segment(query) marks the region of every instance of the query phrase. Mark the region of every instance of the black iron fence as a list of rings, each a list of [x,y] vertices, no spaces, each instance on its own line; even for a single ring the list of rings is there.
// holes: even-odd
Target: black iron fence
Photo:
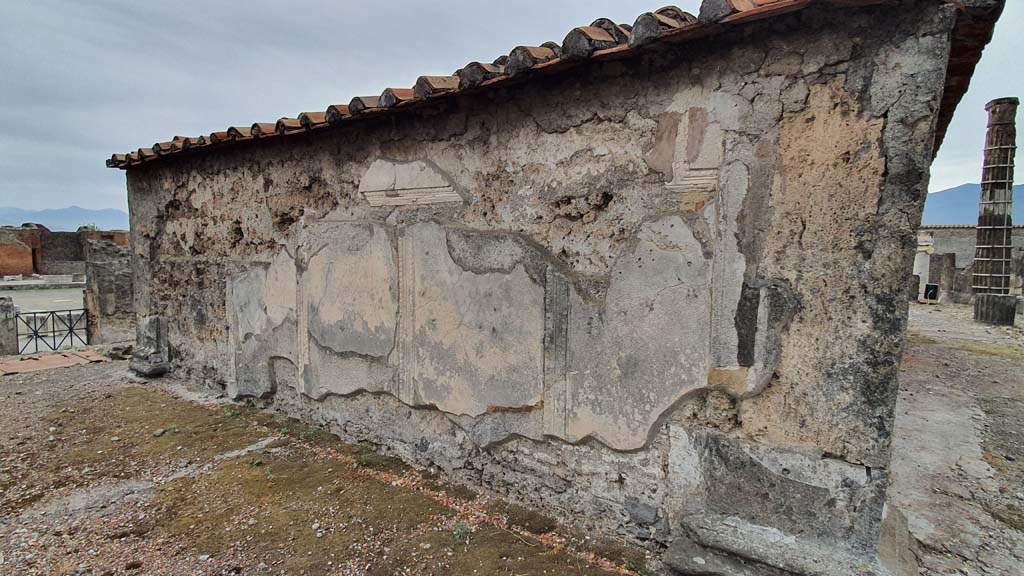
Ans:
[[[16,325],[19,353],[36,353],[42,350],[58,351],[87,345],[87,312],[83,309],[18,313]]]

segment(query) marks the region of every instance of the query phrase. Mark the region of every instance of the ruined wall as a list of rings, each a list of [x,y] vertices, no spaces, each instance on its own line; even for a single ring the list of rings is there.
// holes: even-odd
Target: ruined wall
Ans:
[[[92,239],[86,239],[84,252],[86,277],[84,300],[88,315],[87,330],[89,344],[105,344],[135,340],[135,309],[133,299],[133,278],[130,247],[118,243],[118,237],[105,236],[99,233],[91,233]]]
[[[931,227],[923,226],[918,234],[930,237],[936,253],[942,254],[947,253],[956,253],[956,266],[961,269],[971,264],[974,260],[977,231],[973,226],[963,228]],[[1014,228],[1013,241],[1013,246],[1024,250],[1024,226]]]
[[[26,224],[21,227],[0,228],[0,273],[6,274],[30,276],[34,274],[51,275],[76,274],[84,274],[86,270],[86,243],[90,241],[107,241],[123,247],[129,247],[131,237],[127,231],[101,231],[82,228],[75,232],[52,232],[38,224]]]
[[[918,233],[918,245],[928,244],[934,252],[932,256],[933,267],[936,259],[944,257],[955,257],[955,270],[950,278],[948,274],[944,283],[936,275],[948,266],[948,262],[929,273],[929,282],[939,283],[944,292],[948,290],[939,301],[961,304],[972,304],[974,295],[973,284],[973,268],[977,230],[973,227],[934,227],[922,226]],[[1012,261],[1011,268],[1010,293],[1020,295],[1024,286],[1024,279],[1019,262],[1024,261],[1024,225],[1013,229],[1011,257]]]
[[[14,230],[0,229],[0,276],[13,275],[31,276],[34,272],[33,257],[31,246],[23,242]]]
[[[38,273],[48,275],[79,274],[85,274],[85,259],[83,243],[83,239],[79,232],[51,232],[44,229],[39,230],[41,247],[41,258]]]
[[[571,73],[456,99],[389,119],[369,119],[345,129],[237,145],[214,154],[172,159],[128,170],[141,364],[161,362],[239,397],[260,397],[281,411],[327,425],[347,438],[371,440],[412,462],[655,546],[673,545],[673,565],[684,571],[694,549],[754,559],[767,566],[808,574],[860,574],[877,546],[907,300],[906,281],[923,203],[954,11],[938,2],[911,2],[841,12],[819,7],[678,47],[662,47],[628,61],[586,65]]]

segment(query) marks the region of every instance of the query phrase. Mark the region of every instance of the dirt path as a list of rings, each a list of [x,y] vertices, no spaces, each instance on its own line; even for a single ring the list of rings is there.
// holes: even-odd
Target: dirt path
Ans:
[[[180,389],[131,381],[124,361],[1,378],[0,389],[0,575],[169,575],[264,574],[350,575],[549,574],[599,575],[636,573],[644,565],[644,556],[617,546],[567,538],[555,532],[557,525],[541,516],[426,478],[396,461],[378,456],[367,446],[348,446],[315,428],[277,418],[257,410],[203,399],[188,401],[176,396]]]
[[[972,323],[969,307],[912,305],[909,344],[901,370],[901,385],[893,447],[893,484],[890,491],[891,502],[905,515],[911,533],[918,543],[915,551],[922,575],[966,574],[1018,575],[1024,573],[1024,331],[1018,328],[994,328]]]

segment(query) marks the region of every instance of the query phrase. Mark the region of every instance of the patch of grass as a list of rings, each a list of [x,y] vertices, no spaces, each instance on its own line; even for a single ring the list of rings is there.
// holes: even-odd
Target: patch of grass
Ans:
[[[553,550],[530,537],[484,524],[472,530],[464,523],[452,524],[452,511],[415,491],[389,485],[289,439],[297,436],[330,443],[340,452],[364,457],[365,466],[402,474],[409,469],[398,460],[377,454],[370,444],[351,446],[317,428],[278,418],[243,406],[211,409],[176,399],[152,388],[129,388],[70,406],[46,417],[57,429],[58,441],[38,443],[24,475],[14,480],[36,486],[31,498],[41,497],[59,486],[108,478],[144,477],[155,466],[210,461],[214,456],[249,446],[276,431],[287,430],[286,450],[225,460],[198,475],[182,477],[156,488],[145,519],[113,533],[109,537],[151,539],[172,543],[188,555],[233,553],[274,566],[274,572],[312,576],[345,573],[347,562],[358,562],[371,576],[481,574],[611,576],[558,549]],[[522,509],[508,512],[515,524],[541,531],[549,521]],[[461,488],[434,481],[430,484],[453,495]],[[11,503],[7,491],[0,496],[5,507]],[[163,436],[152,436],[155,429],[165,429]]]
[[[921,334],[915,333],[908,333],[907,342],[912,345],[934,345],[939,344],[939,341],[927,336]]]
[[[635,573],[641,576],[655,576],[655,574],[647,569],[646,563],[630,559],[626,561],[622,566],[625,569]]]
[[[506,517],[509,525],[517,526],[534,534],[544,534],[549,533],[557,529],[558,523],[552,519],[537,512],[524,507],[499,501],[492,501],[487,507],[487,511],[493,515],[500,515]]]
[[[931,337],[916,333],[909,333],[907,339],[908,344],[919,346],[941,346],[969,353],[1009,359],[1019,359],[1024,358],[1024,350],[1003,345],[975,343],[957,340],[947,340],[941,341]]]
[[[357,465],[361,467],[366,467],[370,465],[370,449],[368,443],[362,442],[358,445],[357,452],[357,458],[356,456]]]
[[[483,525],[473,532],[469,545],[455,544],[452,531],[429,531],[417,537],[408,539],[394,547],[385,559],[372,565],[367,576],[392,576],[396,574],[415,574],[419,576],[486,575],[543,576],[613,576],[610,572],[591,566],[561,550],[552,550],[532,538],[520,536],[499,528]]]
[[[617,565],[621,566],[645,576],[650,573],[638,569],[646,566],[647,559],[643,551],[633,547],[609,538],[603,538],[587,541],[578,535],[576,539],[587,543],[582,546],[583,550],[590,552],[600,557],[605,558]]]
[[[468,501],[475,500],[478,496],[477,492],[465,486],[458,484],[447,484],[436,474],[424,472],[421,474],[424,479],[424,486],[428,489],[446,493],[450,496],[461,500]]]
[[[305,441],[315,441],[320,438],[321,435],[319,430],[315,428],[310,427],[303,431],[301,435],[301,439]]]
[[[454,526],[453,533],[453,537],[456,544],[469,545],[470,542],[471,530],[467,524],[459,522]]]
[[[284,455],[263,455],[260,466],[253,466],[249,459],[241,458],[223,462],[207,474],[194,478],[181,478],[157,489],[153,502],[154,513],[146,520],[155,535],[182,539],[199,554],[217,555],[230,550],[259,552],[262,561],[285,573],[311,575],[336,574],[339,566],[347,560],[361,557],[366,542],[381,546],[376,552],[383,556],[383,547],[397,546],[408,539],[408,535],[449,515],[449,510],[417,493],[355,475],[354,471],[338,466],[337,462],[315,457],[304,451]]]
[[[1007,509],[995,509],[990,506],[986,506],[986,510],[993,518],[1015,530],[1024,532],[1024,512],[1019,510]]]
[[[964,343],[949,344],[949,347],[969,353],[1008,359],[1020,359],[1024,358],[1024,351],[1006,346]]]
[[[32,454],[25,457],[32,464],[19,469],[6,483],[19,485],[18,491],[0,494],[0,508],[6,511],[19,511],[57,488],[75,486],[98,478],[131,477],[157,463],[201,459],[250,445],[263,437],[256,426],[272,420],[270,416],[256,411],[236,410],[237,414],[228,415],[177,399],[152,389],[133,387],[106,394],[94,400],[59,406],[44,419],[56,429],[53,442],[45,442]],[[154,437],[153,430],[163,428],[167,433]]]

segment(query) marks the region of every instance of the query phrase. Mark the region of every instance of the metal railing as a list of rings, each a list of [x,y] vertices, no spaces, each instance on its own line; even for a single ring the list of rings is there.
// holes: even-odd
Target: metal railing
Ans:
[[[78,345],[87,345],[87,312],[83,309],[54,311],[17,313],[16,332],[19,350],[19,354],[36,353],[42,350],[58,351],[68,349]]]

